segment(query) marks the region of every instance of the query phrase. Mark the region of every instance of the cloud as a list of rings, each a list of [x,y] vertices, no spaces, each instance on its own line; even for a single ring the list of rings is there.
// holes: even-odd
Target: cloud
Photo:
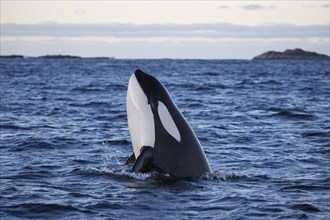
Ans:
[[[38,36],[61,37],[84,37],[89,36],[104,37],[127,38],[173,38],[177,37],[186,38],[246,38],[298,38],[329,37],[329,25],[303,25],[281,24],[273,24],[254,26],[240,25],[225,23],[176,24],[154,24],[142,25],[127,23],[107,23],[85,24],[64,24],[50,23],[28,24],[8,24],[1,24],[1,36]]]
[[[315,9],[320,8],[329,9],[330,7],[330,5],[328,4],[316,5],[318,4],[310,4],[306,5],[306,4],[301,6],[304,8],[314,8]]]
[[[275,6],[265,6],[257,4],[247,4],[249,5],[245,5],[241,6],[242,9],[249,10],[262,10],[273,9],[277,7]]]
[[[86,10],[78,9],[79,10],[75,10],[74,13],[75,14],[85,14],[88,12]]]
[[[230,6],[226,5],[220,5],[219,4],[218,9],[222,9],[220,10],[225,9],[230,9]]]
[[[330,4],[325,4],[321,6],[324,8],[329,9],[330,8]]]

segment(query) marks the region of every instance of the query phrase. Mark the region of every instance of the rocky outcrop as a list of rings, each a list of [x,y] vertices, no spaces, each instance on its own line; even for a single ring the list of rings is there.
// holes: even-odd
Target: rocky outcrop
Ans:
[[[288,49],[283,52],[271,51],[266,52],[257,56],[252,59],[255,60],[264,60],[283,59],[313,59],[330,60],[330,57],[326,55],[320,54],[313,52],[305,51],[301,49],[296,49],[290,50],[292,49]]]
[[[46,56],[41,56],[37,58],[53,59],[75,59],[79,58],[77,59],[82,58],[78,56],[66,55],[44,55]]]
[[[1,55],[0,58],[14,58],[15,59],[20,58],[24,58],[24,56],[20,55]]]

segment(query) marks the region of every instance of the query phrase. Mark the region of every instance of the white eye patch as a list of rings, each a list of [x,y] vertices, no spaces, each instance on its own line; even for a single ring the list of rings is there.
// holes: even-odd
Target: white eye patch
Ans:
[[[173,137],[179,142],[181,141],[181,137],[178,129],[170,113],[167,108],[162,102],[158,101],[158,112],[161,122],[168,133]]]

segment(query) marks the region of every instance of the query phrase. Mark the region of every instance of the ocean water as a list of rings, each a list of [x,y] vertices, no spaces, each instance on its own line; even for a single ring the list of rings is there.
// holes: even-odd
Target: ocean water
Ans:
[[[0,150],[0,219],[18,219],[22,218],[45,219],[330,219],[330,61],[259,61],[237,60],[172,60],[58,59],[26,58],[22,59],[1,59]],[[126,93],[129,77],[138,68],[153,75],[163,83],[199,138],[214,173],[191,180],[181,180],[155,173],[133,174],[124,162],[132,151],[126,116]]]

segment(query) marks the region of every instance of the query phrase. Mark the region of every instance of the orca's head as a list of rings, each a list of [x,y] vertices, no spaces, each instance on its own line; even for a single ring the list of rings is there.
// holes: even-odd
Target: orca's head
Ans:
[[[128,86],[126,106],[127,108],[127,112],[128,124],[130,133],[135,156],[136,158],[140,155],[140,151],[143,146],[147,146],[154,147],[156,135],[155,128],[155,114],[158,113],[163,128],[173,137],[179,142],[181,138],[180,133],[172,117],[169,107],[173,103],[171,98],[164,86],[154,77],[140,70],[136,70],[134,74],[131,75]]]
[[[158,106],[158,101],[160,101],[165,102],[162,100],[170,98],[167,91],[163,85],[154,77],[138,69],[139,70],[136,70],[132,77],[135,76],[135,77],[148,100],[148,103],[154,111]]]

